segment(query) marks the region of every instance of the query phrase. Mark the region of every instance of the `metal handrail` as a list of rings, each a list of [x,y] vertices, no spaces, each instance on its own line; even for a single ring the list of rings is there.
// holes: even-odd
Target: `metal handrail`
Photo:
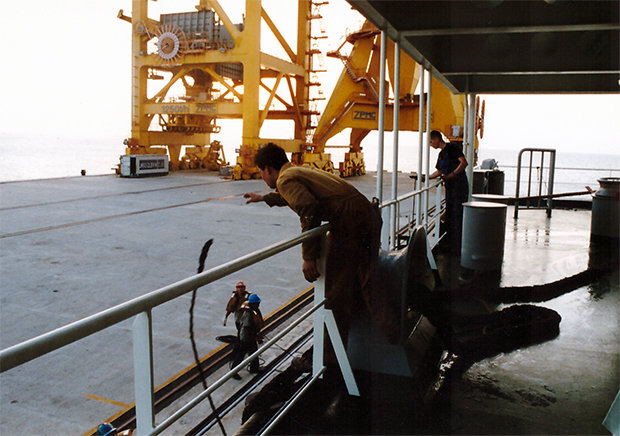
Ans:
[[[159,434],[179,419],[226,382],[235,374],[242,369],[254,359],[263,353],[284,336],[303,321],[312,315],[315,311],[324,306],[326,300],[321,301],[288,326],[263,345],[256,351],[241,362],[220,378],[207,389],[203,391],[174,413],[151,431],[148,435],[155,435]]]
[[[443,179],[439,180],[423,188],[409,192],[400,196],[395,199],[384,201],[378,208],[389,211],[384,218],[385,225],[382,234],[382,246],[385,250],[390,248],[394,249],[398,247],[398,235],[401,229],[399,228],[400,210],[401,203],[409,199],[414,199],[419,196],[418,202],[425,200],[422,207],[417,208],[420,213],[416,218],[416,224],[423,225],[427,234],[433,223],[429,220],[431,207],[429,205],[428,195],[431,190],[437,188],[443,184]],[[441,198],[439,189],[437,189],[435,212],[434,216],[435,220],[434,224],[437,231],[435,235],[429,235],[429,244],[431,248],[436,245],[439,239],[439,217],[441,213]],[[412,206],[411,218],[406,226],[410,228],[413,221],[413,215],[416,207]],[[425,198],[422,197],[426,194]]]
[[[516,188],[514,210],[514,219],[518,218],[519,204],[519,198],[521,171],[521,166],[523,153],[528,152],[530,153],[530,158],[527,185],[527,196],[530,198],[532,181],[533,157],[534,152],[541,152],[540,166],[535,168],[541,169],[538,191],[538,195],[541,196],[542,191],[544,164],[544,159],[545,153],[550,153],[550,161],[548,169],[548,189],[546,213],[549,218],[551,217],[552,209],[552,200],[554,180],[556,149],[538,148],[525,148],[520,150],[518,156],[516,182]],[[530,208],[529,201],[526,208]]]
[[[0,372],[6,371],[112,326],[139,314],[150,310],[195,289],[215,281],[219,279],[293,247],[309,239],[323,235],[332,228],[330,224],[325,224],[288,240],[284,240],[225,263],[199,274],[194,275],[141,296],[51,331],[4,349],[0,351]]]
[[[396,204],[413,197],[417,195],[420,195],[442,184],[442,180],[441,179],[426,187],[422,188],[402,195],[396,198],[391,200],[385,201],[378,207],[382,208]]]
[[[616,172],[620,172],[620,168],[590,168],[568,167],[561,167],[555,166],[556,171],[557,170],[567,170],[590,171],[603,171]],[[500,168],[509,168],[514,169],[518,168],[518,165],[506,165],[502,164]],[[543,169],[548,169],[551,167],[549,166],[543,166]]]
[[[322,285],[315,286],[315,307],[301,317],[219,379],[209,388],[187,403],[157,426],[154,425],[152,373],[151,313],[152,309],[187,293],[298,245],[307,240],[325,235],[331,228],[331,224],[325,224],[293,238],[276,243],[195,275],[186,278],[64,326],[9,347],[0,351],[0,372],[4,372],[131,318],[135,316],[134,329],[134,360],[137,430],[138,434],[159,434],[223,384],[238,371],[284,336],[305,319],[324,306],[324,291],[316,292]],[[388,208],[393,211],[398,210],[402,201],[419,196],[440,185],[440,181],[428,187],[402,195],[381,205],[381,208]],[[330,311],[320,315],[320,325],[330,319],[326,325],[328,332],[336,328]],[[351,394],[357,395],[357,389],[349,368],[344,376]],[[313,383],[322,373],[321,367],[314,367]],[[318,325],[315,318],[315,330]]]
[[[305,392],[320,378],[321,378],[326,369],[324,366],[318,373],[314,375],[302,385],[302,387],[289,399],[269,422],[258,434],[261,436],[269,434],[273,429],[282,419],[287,413],[298,401]]]

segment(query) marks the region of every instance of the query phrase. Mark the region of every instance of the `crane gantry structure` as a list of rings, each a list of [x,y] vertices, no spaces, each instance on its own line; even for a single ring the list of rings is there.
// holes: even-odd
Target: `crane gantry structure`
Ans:
[[[317,16],[316,10],[323,3],[310,0],[297,0],[297,41],[295,49],[291,47],[259,0],[245,0],[244,22],[234,24],[218,0],[200,0],[192,12],[163,14],[156,20],[148,16],[148,0],[133,0],[131,18],[120,12],[118,17],[132,23],[132,113],[131,136],[125,141],[127,154],[169,154],[172,169],[221,166],[224,160],[220,142],[210,140],[212,134],[219,132],[218,119],[242,119],[242,141],[233,174],[235,178],[252,178],[258,175],[253,158],[258,147],[266,142],[275,142],[296,158],[304,152],[312,117],[317,112],[311,108],[311,87],[318,85],[311,80],[315,50],[312,43],[311,23]],[[292,121],[293,129],[285,138],[265,138],[260,135],[262,124],[268,119]],[[261,34],[265,27],[273,34],[289,58],[282,59],[261,50]],[[169,96],[170,88],[180,82],[185,89],[181,96]],[[268,97],[261,102],[261,88],[267,91]],[[185,156],[180,157],[183,145],[187,148]],[[157,80],[165,83],[157,87]]]
[[[340,48],[327,55],[341,59],[344,68],[322,114],[318,109],[318,102],[324,99],[318,74],[325,71],[316,40],[327,37],[313,22],[321,18],[320,7],[328,2],[317,0],[297,0],[296,43],[290,44],[263,6],[261,0],[246,0],[242,23],[234,23],[218,0],[198,0],[195,11],[161,14],[158,20],[148,16],[148,0],[133,0],[131,18],[120,11],[118,17],[132,24],[132,107],[131,137],[126,139],[126,155],[153,154],[169,154],[171,169],[202,168],[216,169],[227,164],[221,143],[211,137],[220,131],[219,119],[242,119],[242,133],[236,161],[231,173],[233,180],[260,177],[254,162],[255,152],[268,141],[278,144],[291,154],[293,162],[334,172],[330,154],[326,153],[327,141],[345,128],[351,128],[349,150],[339,168],[342,177],[365,173],[361,142],[370,131],[378,129],[380,32],[368,22],[345,38],[353,46],[348,54],[340,54]],[[386,87],[392,89],[393,101],[386,104],[385,131],[391,130],[394,100],[400,103],[400,130],[419,131],[419,96],[414,95],[420,76],[419,66],[408,56],[401,55],[399,89],[394,91],[394,43],[388,40]],[[433,99],[430,126],[444,132],[452,139],[463,139],[452,126],[463,126],[464,97],[451,94],[439,81],[432,79]],[[283,59],[261,50],[261,34],[270,31],[287,57]],[[282,137],[272,138],[261,136],[261,130],[266,120],[288,121],[288,127],[280,130]]]
[[[367,20],[359,30],[350,33],[338,49],[327,53],[329,57],[340,59],[343,65],[343,69],[321,116],[312,140],[314,150],[321,152],[330,146],[326,142],[345,129],[350,128],[349,149],[339,167],[340,174],[344,177],[365,174],[365,168],[361,142],[371,131],[378,129],[381,32]],[[419,93],[414,95],[420,79],[420,67],[415,61],[401,51],[399,71],[399,89],[394,89],[395,77],[394,42],[388,39],[386,54],[387,67],[386,82],[386,95],[392,95],[391,101],[386,102],[384,131],[393,131],[394,104],[399,104],[399,131],[424,131],[425,126],[419,127]],[[453,94],[434,77],[431,82],[432,91],[431,128],[442,131],[451,141],[463,141],[464,105],[464,96]],[[476,110],[476,131],[482,133],[482,123],[484,112],[483,108]],[[347,54],[341,53],[341,49],[348,43],[352,46]]]

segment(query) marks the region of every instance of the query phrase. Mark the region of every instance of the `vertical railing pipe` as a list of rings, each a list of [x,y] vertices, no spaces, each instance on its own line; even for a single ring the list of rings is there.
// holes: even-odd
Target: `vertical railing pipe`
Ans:
[[[394,82],[393,87],[394,91],[393,112],[393,157],[392,180],[392,199],[396,199],[398,194],[398,165],[399,143],[399,130],[400,100],[399,96],[400,80],[400,46],[397,41],[394,45]],[[396,235],[398,228],[397,222],[399,214],[395,203],[391,208],[391,219],[392,235]],[[394,249],[397,245],[396,237],[392,237],[391,245]]]
[[[320,257],[317,261],[317,268],[320,275],[314,284],[314,305],[316,306],[320,304],[322,307],[316,310],[313,315],[313,376],[321,375],[324,364],[324,353],[325,321],[324,319],[325,311],[323,302],[325,298],[326,252],[326,238],[321,236],[321,253]]]
[[[438,243],[440,235],[440,229],[441,207],[441,186],[437,186],[435,196],[435,221],[434,232],[433,245],[436,245]]]
[[[426,132],[425,149],[426,153],[425,164],[425,176],[424,187],[428,188],[430,182],[429,178],[430,170],[430,139],[432,106],[431,108],[432,100],[432,73],[429,69],[428,74],[429,81],[428,82],[427,89]],[[428,205],[430,204],[429,199],[429,191],[427,190],[424,195],[424,209],[426,210],[425,217],[425,228],[428,229],[429,223]]]
[[[476,138],[475,123],[476,115],[475,110],[476,94],[470,94],[468,123],[469,123],[468,136],[468,151],[467,155],[468,162],[467,173],[469,188],[468,197],[468,201],[471,201],[472,196],[473,184],[473,174],[475,147],[475,136]]]
[[[528,183],[527,198],[528,196],[527,204],[528,208],[530,206],[530,202],[529,197],[531,197],[531,180],[532,176],[533,160],[533,151],[531,150],[529,151],[530,155],[529,167],[528,178]]]
[[[515,200],[513,218],[516,219],[518,218],[519,202],[520,188],[521,166],[522,161],[522,157],[524,150],[520,150],[518,154],[517,169],[516,179]]]
[[[379,100],[378,129],[378,145],[377,168],[377,177],[376,196],[380,203],[383,201],[383,168],[384,146],[385,109],[385,103],[386,97],[385,92],[386,62],[387,40],[387,35],[385,31],[381,31],[380,58]]]
[[[549,173],[548,192],[547,215],[550,219],[552,213],[553,191],[554,181],[555,163],[556,153],[554,149],[550,153],[550,162]]]
[[[134,369],[135,408],[136,414],[136,432],[137,436],[141,436],[149,434],[154,429],[153,388],[154,388],[153,379],[152,326],[151,311],[139,313],[135,318],[133,325],[133,347]]]
[[[424,96],[425,89],[425,68],[420,64],[420,84],[419,107],[419,120],[418,129],[419,133],[418,154],[418,167],[416,183],[416,190],[420,190],[421,188],[422,163],[423,141],[424,117],[424,102],[425,100]],[[420,225],[422,223],[421,219],[422,209],[421,198],[416,199],[416,225]]]
[[[542,183],[545,177],[545,152],[543,151],[540,155],[540,176],[538,179],[538,196],[540,197],[542,194]],[[540,200],[538,200],[538,204],[535,206],[540,207]]]

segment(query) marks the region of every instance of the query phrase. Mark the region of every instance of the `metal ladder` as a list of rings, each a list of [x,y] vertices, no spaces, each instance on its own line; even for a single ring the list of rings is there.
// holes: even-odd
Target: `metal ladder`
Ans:
[[[525,148],[520,151],[518,156],[515,199],[514,210],[514,219],[518,218],[518,213],[520,206],[520,200],[519,195],[520,191],[522,159],[524,153],[529,151],[529,163],[527,183],[527,196],[521,199],[526,201],[525,205],[520,207],[523,209],[546,209],[547,217],[551,218],[552,208],[552,201],[554,180],[556,149],[532,148]],[[547,174],[547,194],[543,196],[542,191],[545,180],[545,156],[548,152],[550,159]],[[532,195],[532,171],[535,167],[538,180],[534,182],[534,192],[538,194]],[[535,153],[540,155],[540,160],[536,163],[534,160]],[[542,204],[546,198],[546,205]]]

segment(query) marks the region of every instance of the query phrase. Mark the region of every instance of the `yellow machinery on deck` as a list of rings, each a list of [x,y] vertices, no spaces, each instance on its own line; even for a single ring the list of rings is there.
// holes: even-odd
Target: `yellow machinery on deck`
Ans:
[[[211,139],[211,134],[219,132],[218,119],[243,119],[242,142],[232,176],[236,179],[246,179],[259,176],[253,158],[259,147],[266,142],[274,142],[293,154],[293,161],[302,162],[332,161],[323,152],[308,160],[302,156],[308,149],[306,144],[312,129],[311,117],[318,115],[313,103],[311,88],[319,85],[312,75],[318,71],[313,66],[313,59],[317,52],[313,43],[317,37],[312,35],[311,22],[320,16],[317,12],[322,2],[310,0],[297,0],[297,48],[293,50],[262,5],[261,0],[246,0],[243,23],[234,24],[217,0],[200,0],[193,12],[162,14],[157,21],[148,17],[148,0],[132,0],[132,18],[120,11],[118,17],[132,24],[132,116],[131,137],[125,140],[127,154],[165,154],[167,148],[172,169],[187,168],[215,168],[226,164],[220,143]],[[264,138],[259,134],[266,119],[293,121],[293,132],[286,138]],[[261,29],[265,23],[289,58],[282,59],[261,51]],[[171,96],[171,87],[180,85],[185,89],[180,95]],[[268,91],[268,97],[259,99],[261,89]],[[281,97],[279,88],[285,88],[288,98]],[[181,148],[186,146],[186,154],[181,158]],[[163,86],[157,86],[156,81],[164,81]]]
[[[359,31],[347,35],[345,42],[336,50],[326,55],[342,60],[344,67],[322,114],[314,134],[312,142],[315,150],[322,153],[328,147],[327,141],[346,128],[351,128],[349,149],[339,167],[340,175],[344,177],[365,174],[365,168],[361,143],[371,130],[378,130],[378,115],[381,32],[367,21]],[[395,98],[385,106],[385,131],[391,131],[393,127],[393,109],[394,101],[400,101],[399,131],[420,131],[419,120],[419,95],[413,95],[420,78],[420,67],[410,57],[401,52],[400,61],[400,85],[398,90],[394,90],[394,42],[388,39],[386,55],[388,67],[387,80]],[[442,131],[450,140],[463,141],[464,97],[452,94],[438,81],[432,78],[431,128]],[[476,130],[482,131],[483,108],[480,115],[476,115]],[[348,55],[341,54],[340,50],[348,41],[353,47]],[[385,89],[387,97],[389,89]]]

